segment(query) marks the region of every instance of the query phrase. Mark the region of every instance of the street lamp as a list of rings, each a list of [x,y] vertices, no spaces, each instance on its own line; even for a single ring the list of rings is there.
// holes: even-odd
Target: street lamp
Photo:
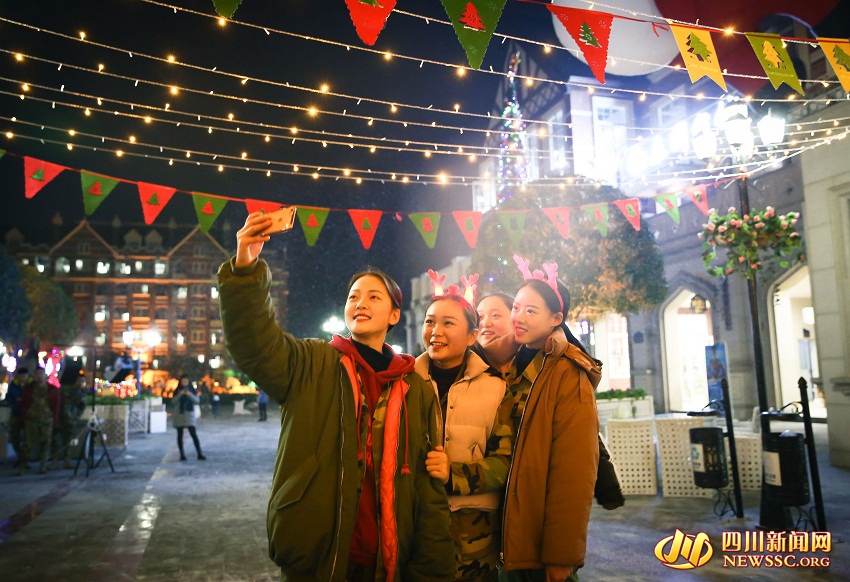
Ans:
[[[322,326],[323,331],[330,334],[333,334],[341,332],[345,329],[345,324],[343,320],[339,319],[336,315],[332,315],[329,319],[324,322]]]

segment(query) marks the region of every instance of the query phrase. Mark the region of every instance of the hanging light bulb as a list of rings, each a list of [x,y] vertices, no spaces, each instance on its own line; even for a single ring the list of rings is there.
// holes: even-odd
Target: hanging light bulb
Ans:
[[[770,109],[767,114],[757,123],[759,134],[763,144],[767,146],[773,146],[777,145],[783,141],[785,133],[785,120],[781,116],[774,115]]]

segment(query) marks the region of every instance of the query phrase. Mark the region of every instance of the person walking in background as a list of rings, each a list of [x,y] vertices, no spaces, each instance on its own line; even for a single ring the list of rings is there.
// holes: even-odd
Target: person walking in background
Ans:
[[[28,469],[27,464],[28,460],[34,457],[35,451],[38,450],[40,463],[38,472],[43,474],[48,471],[47,461],[51,451],[51,444],[54,427],[59,424],[60,406],[60,397],[59,390],[48,383],[44,368],[40,367],[35,369],[34,378],[24,389],[21,402],[26,440],[25,451],[23,461],[19,467],[18,474],[22,475]]]
[[[85,408],[85,393],[87,381],[84,373],[80,370],[73,383],[60,386],[60,413],[59,424],[54,439],[52,469],[59,469],[59,457],[63,457],[63,468],[68,469],[75,467],[71,462],[71,441],[76,434],[79,427],[79,421]]]
[[[186,461],[183,443],[183,430],[187,428],[196,449],[198,460],[207,460],[202,452],[196,429],[196,418],[195,407],[200,405],[200,400],[188,376],[184,374],[180,377],[179,384],[172,401],[177,401],[173,415],[173,424],[177,431],[177,441],[180,454],[180,461]]]
[[[267,519],[270,558],[281,568],[281,581],[328,580],[332,582],[400,581],[452,581],[455,572],[445,485],[427,474],[426,457],[433,444],[442,443],[437,400],[431,387],[415,374],[413,357],[395,353],[385,342],[387,333],[401,318],[401,290],[387,274],[373,268],[355,274],[349,282],[344,309],[345,322],[352,335],[347,338],[335,335],[331,342],[293,337],[277,325],[270,295],[271,277],[268,265],[259,257],[272,222],[267,215],[257,212],[250,214],[237,234],[237,254],[218,269],[218,284],[226,345],[240,369],[282,406],[281,428]]]
[[[473,306],[476,275],[470,278],[463,296],[455,285],[443,292],[442,281],[433,271],[429,271],[436,295],[427,308],[422,330],[422,341],[427,351],[416,358],[416,372],[431,383],[439,399],[444,421],[444,441],[427,455],[426,462],[430,475],[441,480],[446,485],[451,513],[451,530],[455,548],[456,581],[495,582],[498,577],[500,513],[512,448],[511,412],[513,400],[500,373],[492,368],[470,349],[478,334],[478,318]]]
[[[16,465],[19,467],[23,465],[25,456],[24,443],[24,426],[22,410],[22,400],[24,389],[27,383],[28,377],[28,369],[23,367],[17,369],[11,382],[9,382],[5,397],[5,401],[10,404],[9,435],[9,441],[13,448],[16,458]]]
[[[557,279],[557,264],[544,264],[545,276],[542,271],[529,272],[529,262],[514,256],[526,282],[516,293],[511,315],[515,339],[521,346],[506,376],[514,401],[513,415],[516,431],[514,454],[508,479],[503,521],[503,568],[499,581],[510,582],[577,580],[577,569],[584,565],[588,525],[599,463],[598,416],[595,400],[595,389],[601,378],[601,363],[589,356],[564,323],[569,304],[569,292]]]
[[[269,400],[268,396],[262,389],[258,389],[258,399],[259,417],[258,421],[267,421],[267,407]]]

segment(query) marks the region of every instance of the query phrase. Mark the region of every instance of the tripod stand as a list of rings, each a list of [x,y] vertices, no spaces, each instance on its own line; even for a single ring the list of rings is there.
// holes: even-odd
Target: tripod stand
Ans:
[[[85,461],[86,469],[86,477],[88,477],[90,471],[98,467],[105,457],[112,472],[115,472],[107,447],[100,420],[97,418],[95,410],[95,399],[96,387],[92,385],[91,404],[91,409],[92,413],[85,430],[81,447],[74,473],[76,475],[81,462]],[[102,453],[96,461],[96,440],[99,440],[102,449]]]

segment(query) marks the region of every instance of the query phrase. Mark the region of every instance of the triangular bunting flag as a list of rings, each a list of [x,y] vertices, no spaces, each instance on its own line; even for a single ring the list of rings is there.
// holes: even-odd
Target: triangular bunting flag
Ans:
[[[248,213],[251,214],[257,212],[270,213],[280,209],[283,205],[280,203],[267,201],[263,201],[251,199],[246,199],[245,202]]]
[[[784,82],[801,94],[805,94],[786,48],[783,45],[783,40],[779,35],[763,33],[745,33],[758,59],[775,90]]]
[[[329,208],[305,208],[299,207],[297,210],[297,215],[308,246],[314,246],[321,231],[326,221],[329,212]]]
[[[709,30],[688,26],[677,25],[668,20],[675,39],[690,77],[691,82],[694,83],[706,75],[725,91],[727,90],[726,84],[720,68],[718,59]]]
[[[569,207],[558,207],[554,208],[543,208],[542,211],[547,215],[563,238],[565,239],[569,238],[569,231],[570,211]]]
[[[227,203],[226,199],[195,192],[192,192],[193,201],[200,227],[202,232],[208,232],[215,221]]]
[[[231,18],[241,3],[242,0],[212,0],[216,11],[221,16],[227,18]]]
[[[48,183],[66,168],[30,157],[24,157],[25,187],[25,197],[28,199],[32,198]]]
[[[1,149],[0,150],[0,158],[1,158],[5,155],[6,151]]]
[[[84,170],[80,174],[84,201],[85,215],[91,215],[96,210],[112,191],[119,182],[119,180],[91,173]]]
[[[427,245],[429,249],[433,249],[435,245],[441,216],[440,212],[424,212],[422,213],[411,213],[409,217]]]
[[[380,33],[384,27],[392,10],[396,4],[396,0],[346,0],[352,22],[360,39],[366,44],[370,46],[374,45]]]
[[[614,15],[598,11],[592,11],[547,4],[546,6],[558,19],[564,26],[581,50],[594,75],[599,82],[604,84],[610,33]]]
[[[380,210],[349,209],[349,213],[363,245],[367,250],[371,247],[382,213]]]
[[[829,39],[819,38],[818,41],[821,47],[824,52],[845,92],[850,94],[850,40],[840,39]]]
[[[677,197],[675,193],[664,193],[653,197],[656,202],[660,205],[677,224],[680,222],[679,210],[677,201]]]
[[[453,211],[453,215],[458,226],[470,248],[475,248],[477,244],[477,240],[482,217],[482,213],[477,211]]]
[[[640,231],[641,227],[640,222],[640,203],[638,198],[628,198],[630,199],[616,200],[614,202],[615,204],[633,227],[635,231]]]
[[[700,210],[704,215],[709,216],[709,209],[705,185],[698,185],[685,188],[685,191],[688,196]]]
[[[497,214],[500,224],[507,232],[514,247],[518,246],[524,230],[526,216],[528,211],[498,211]]]
[[[481,67],[488,45],[503,11],[507,0],[441,0],[445,10],[451,21],[457,37],[465,52],[469,63],[472,68],[477,69]]]
[[[581,207],[585,214],[594,224],[603,237],[607,237],[608,227],[608,203],[600,203],[596,204],[586,205]]]
[[[144,217],[145,223],[151,225],[157,217],[168,203],[176,191],[174,188],[139,182],[138,186]]]

